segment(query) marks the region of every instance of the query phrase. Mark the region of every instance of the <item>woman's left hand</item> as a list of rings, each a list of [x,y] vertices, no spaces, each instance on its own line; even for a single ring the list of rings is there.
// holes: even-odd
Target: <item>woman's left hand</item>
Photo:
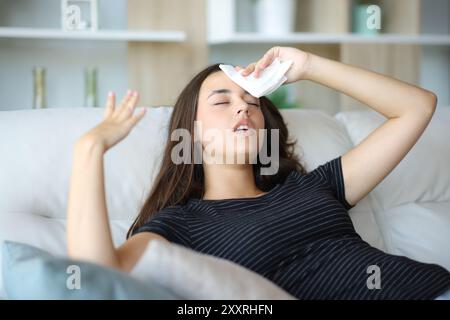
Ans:
[[[248,65],[241,74],[244,76],[248,76],[254,71],[253,77],[257,78],[266,67],[267,67],[278,57],[281,61],[292,60],[293,64],[285,75],[287,78],[286,84],[306,79],[308,75],[310,58],[311,54],[292,47],[283,47],[275,46],[268,50],[261,59]],[[237,66],[234,68],[238,71],[243,67]]]

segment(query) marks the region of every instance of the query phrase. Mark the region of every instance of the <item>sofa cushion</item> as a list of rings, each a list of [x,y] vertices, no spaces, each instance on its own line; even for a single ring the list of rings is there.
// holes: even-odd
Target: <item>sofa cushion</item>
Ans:
[[[38,215],[31,214],[15,213],[0,213],[0,243],[7,240],[24,243],[32,245],[56,255],[66,255],[66,220],[62,219],[50,218]],[[130,225],[132,224],[132,220],[110,220],[111,230],[115,246],[121,245],[125,240],[126,233]],[[2,277],[0,277],[0,299],[6,296]],[[0,250],[0,275],[2,271],[2,256]]]
[[[2,271],[8,299],[50,299],[67,300],[71,299],[96,300],[141,299],[149,299],[168,300],[179,299],[179,297],[172,294],[167,290],[149,281],[143,283],[123,272],[91,263],[54,256],[45,251],[23,243],[5,241],[2,249],[3,265]]]
[[[430,123],[415,145],[390,174],[371,192],[375,200],[374,204],[376,212],[406,203],[418,201],[450,201],[450,175],[448,165],[450,157],[450,145],[449,141],[450,133],[450,108],[438,108],[435,113]],[[365,111],[341,112],[335,116],[345,127],[354,145],[358,144],[374,130],[387,120],[386,118],[372,110]]]
[[[381,229],[384,235],[387,251],[393,254],[406,256],[415,260],[427,263],[433,263],[441,265],[450,271],[450,252],[449,248],[450,236],[450,202],[411,202],[395,207],[393,207],[379,213],[382,216],[381,221]]]
[[[297,140],[296,151],[305,168],[308,172],[313,170],[319,165],[324,163],[328,160],[333,159],[351,149],[352,143],[344,127],[331,116],[319,110],[305,109],[282,109],[280,112],[288,127],[291,138]]]
[[[190,300],[207,300],[211,299],[228,300],[275,300],[279,299],[288,300],[296,299],[294,297],[267,279],[251,270],[225,259],[203,254],[177,244],[163,242],[159,240],[152,240],[147,247],[142,256],[130,274],[144,283],[154,283],[169,290],[174,294]]]

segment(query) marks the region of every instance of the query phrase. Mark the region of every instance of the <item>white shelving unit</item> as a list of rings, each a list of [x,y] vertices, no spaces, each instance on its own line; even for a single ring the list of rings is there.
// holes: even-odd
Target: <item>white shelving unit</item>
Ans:
[[[57,29],[47,29],[0,27],[0,38],[25,39],[48,39],[71,40],[95,40],[118,41],[168,42],[182,42],[186,40],[186,33],[179,31],[154,31],[132,30],[109,30],[87,31],[65,31]]]
[[[364,35],[347,32],[322,32],[318,30],[310,30],[275,36],[262,34],[250,29],[255,29],[255,22],[256,16],[254,4],[255,0],[208,0],[208,41],[209,45],[228,44],[269,44],[274,43],[287,44],[291,43],[302,44],[327,44],[360,43],[401,44],[409,44],[446,46],[450,45],[450,27],[448,21],[450,17],[449,0],[437,0],[432,3],[422,0],[422,10],[432,11],[432,13],[422,13],[422,34],[395,33],[391,30],[375,35]],[[312,0],[297,0],[297,10],[310,9]],[[344,4],[350,7],[351,0],[339,0],[339,5]],[[310,22],[307,28],[314,28],[318,25]],[[334,22],[341,27],[349,22]],[[429,27],[430,24],[438,27]],[[321,0],[324,5],[326,0]],[[322,13],[313,11],[316,14]],[[306,3],[310,3],[302,8]],[[351,19],[350,15],[346,16]]]
[[[264,35],[256,33],[239,32],[228,36],[219,37],[215,37],[209,40],[209,45],[232,44],[269,44],[273,43],[284,44],[331,44],[354,43],[369,43],[392,44],[406,44],[429,45],[446,46],[450,45],[450,35],[441,35],[429,34],[415,35],[393,34],[383,34],[372,36],[354,34],[350,33],[344,34],[314,33],[301,32],[288,34],[281,37],[277,36]]]
[[[383,31],[376,35],[364,35],[351,32],[351,10],[352,0],[297,0],[297,22],[294,32],[277,36],[257,33],[256,23],[255,0],[207,0],[208,24],[207,37],[210,50],[210,63],[227,63],[245,65],[256,60],[269,48],[275,45],[294,46],[349,63],[358,62],[361,66],[376,67],[404,75],[413,75],[416,71],[420,78],[418,84],[437,93],[440,106],[450,106],[450,0],[395,0],[373,0],[382,7]],[[295,89],[298,100],[303,106],[315,108],[319,105],[343,105],[343,99],[326,88],[320,91],[308,84],[302,84]],[[364,45],[378,53],[372,53],[368,61],[364,61]],[[397,62],[382,60],[403,54],[407,56]],[[327,107],[325,111],[335,113],[334,107]],[[408,69],[408,63],[411,63],[411,72],[398,71]],[[307,96],[306,101],[301,100]]]
[[[96,67],[98,71],[97,92],[98,106],[103,106],[108,91],[112,90],[121,96],[129,87],[129,44],[137,42],[159,43],[181,43],[186,41],[187,35],[183,30],[128,30],[128,0],[100,0],[98,9],[99,27],[97,31],[85,30],[63,31],[61,27],[61,11],[60,0],[0,0],[0,110],[31,109],[33,100],[33,84],[32,71],[34,67],[46,67],[46,99],[48,108],[61,107],[84,107],[84,67]]]

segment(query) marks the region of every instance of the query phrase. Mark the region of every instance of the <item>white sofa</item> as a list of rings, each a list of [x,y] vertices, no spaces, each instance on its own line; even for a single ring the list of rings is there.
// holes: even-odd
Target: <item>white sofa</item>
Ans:
[[[6,239],[28,243],[57,254],[65,254],[65,217],[72,158],[73,144],[80,135],[101,121],[103,112],[102,108],[53,108],[55,109],[6,111],[0,113],[0,242]],[[424,262],[437,263],[450,270],[450,108],[443,108],[437,110],[431,123],[416,145],[391,174],[351,210],[350,214],[357,230],[367,242],[387,252],[406,256]],[[133,130],[129,136],[105,155],[105,181],[109,213],[115,245],[120,245],[125,239],[125,234],[143,202],[151,185],[163,150],[168,120],[172,109],[168,107],[150,108],[144,118]],[[342,112],[332,117],[319,110],[281,110],[293,138],[298,139],[297,150],[307,171],[346,152],[387,119],[373,111]],[[6,296],[0,280],[0,297]]]

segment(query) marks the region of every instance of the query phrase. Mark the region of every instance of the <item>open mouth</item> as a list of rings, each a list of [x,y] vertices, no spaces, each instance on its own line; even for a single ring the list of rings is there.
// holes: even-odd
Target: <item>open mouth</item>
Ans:
[[[252,128],[247,126],[248,125],[241,125],[235,129],[233,133],[237,135],[244,136],[248,136],[253,135],[256,133],[255,129]]]
[[[240,132],[244,131],[245,132],[249,130],[249,127],[246,125],[241,125],[235,129],[234,132]]]

